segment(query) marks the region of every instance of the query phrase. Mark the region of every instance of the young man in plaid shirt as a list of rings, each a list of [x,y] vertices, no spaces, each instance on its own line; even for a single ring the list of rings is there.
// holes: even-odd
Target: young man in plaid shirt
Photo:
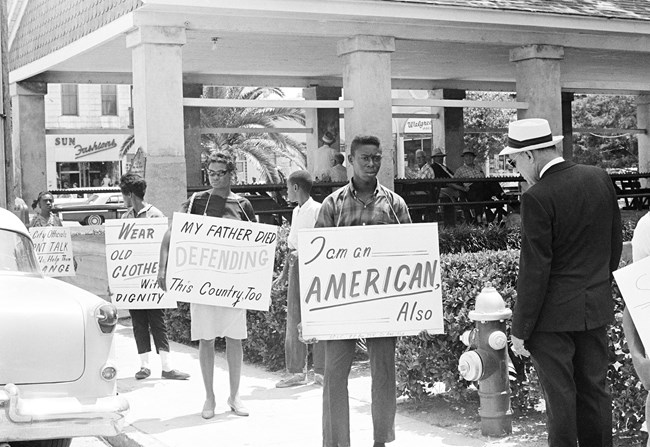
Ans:
[[[381,164],[381,148],[379,139],[374,136],[357,136],[352,140],[348,162],[353,168],[353,177],[347,185],[332,193],[323,202],[315,227],[330,227],[387,224],[411,223],[407,206],[401,197],[378,183],[377,177]],[[349,407],[347,381],[354,356],[356,339],[343,340],[329,340],[325,342],[325,368],[323,398],[323,434],[325,447],[350,447]],[[381,447],[395,439],[394,426],[396,406],[395,355],[396,336],[366,339],[370,361],[372,380],[372,412],[375,447]]]

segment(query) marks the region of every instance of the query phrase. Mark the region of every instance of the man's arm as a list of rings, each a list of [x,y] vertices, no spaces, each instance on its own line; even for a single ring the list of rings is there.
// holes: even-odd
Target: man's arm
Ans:
[[[513,313],[512,332],[513,336],[522,340],[528,340],[536,324],[543,305],[549,280],[553,253],[552,248],[552,227],[549,215],[536,198],[528,194],[523,194],[521,201],[522,235],[520,261],[517,285],[517,297]]]
[[[167,291],[166,280],[166,274],[170,242],[171,234],[171,228],[166,231],[161,244],[159,259],[157,281],[158,285],[162,290]]]
[[[335,216],[336,209],[335,208],[335,202],[334,197],[330,194],[323,202],[320,208],[314,227],[315,228],[333,227],[336,226],[336,218],[339,216]]]
[[[616,199],[616,194],[609,176],[604,180],[606,181],[613,194],[613,210],[612,233],[610,263],[610,273],[618,269],[622,252],[622,228],[621,215],[617,200]],[[613,279],[612,275],[609,276]]]

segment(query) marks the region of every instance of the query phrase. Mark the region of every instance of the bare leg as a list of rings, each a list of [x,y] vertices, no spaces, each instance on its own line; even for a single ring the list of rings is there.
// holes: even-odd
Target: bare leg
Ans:
[[[199,341],[199,361],[206,394],[206,400],[204,406],[204,410],[214,410],[216,404],[213,386],[215,350],[214,349],[214,340],[205,340],[203,339]]]
[[[230,399],[233,403],[239,396],[239,390],[243,359],[243,352],[241,340],[226,337],[226,356],[229,370],[230,392]]]

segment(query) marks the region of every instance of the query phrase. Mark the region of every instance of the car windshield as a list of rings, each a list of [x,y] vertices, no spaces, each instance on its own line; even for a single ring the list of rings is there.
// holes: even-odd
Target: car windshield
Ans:
[[[5,272],[40,273],[32,244],[29,238],[16,232],[5,230],[0,230],[0,272]]]

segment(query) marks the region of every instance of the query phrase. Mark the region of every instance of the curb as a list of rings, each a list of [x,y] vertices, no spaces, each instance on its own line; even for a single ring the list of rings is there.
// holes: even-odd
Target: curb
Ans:
[[[123,430],[125,431],[115,436],[104,436],[99,438],[105,443],[113,447],[168,447],[153,437],[130,426],[128,426]]]

